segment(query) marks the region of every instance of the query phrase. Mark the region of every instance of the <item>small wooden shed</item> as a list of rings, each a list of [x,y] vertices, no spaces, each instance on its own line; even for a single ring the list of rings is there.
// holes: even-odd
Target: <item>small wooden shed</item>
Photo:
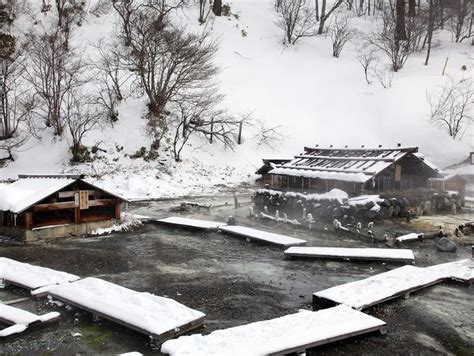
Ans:
[[[120,221],[121,204],[127,200],[96,186],[84,180],[82,175],[20,175],[18,180],[11,184],[3,186],[0,190],[0,234],[8,235],[28,240],[38,238],[86,234],[95,229],[109,227]]]

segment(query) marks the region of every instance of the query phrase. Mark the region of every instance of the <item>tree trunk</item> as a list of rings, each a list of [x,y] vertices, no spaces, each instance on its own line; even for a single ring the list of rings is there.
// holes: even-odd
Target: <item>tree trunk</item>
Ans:
[[[222,0],[214,0],[212,9],[213,13],[217,16],[221,16],[222,12]]]
[[[328,0],[322,0],[322,4],[321,13],[320,22],[318,30],[318,34],[322,34],[323,32],[325,22],[326,10],[326,1]]]
[[[429,12],[427,42],[428,45],[427,50],[427,54],[425,62],[425,66],[428,65],[431,49],[432,37],[434,29],[434,15],[435,17],[434,10],[434,6],[433,1],[435,0],[429,0]]]
[[[396,41],[402,41],[407,40],[406,28],[405,19],[405,0],[397,0],[396,5],[396,20],[395,37]]]
[[[408,8],[409,6],[408,12],[408,16],[411,17],[415,17],[416,15],[416,0],[408,0]]]
[[[319,21],[320,19],[319,10],[319,0],[315,0],[315,9],[316,21],[320,22]]]

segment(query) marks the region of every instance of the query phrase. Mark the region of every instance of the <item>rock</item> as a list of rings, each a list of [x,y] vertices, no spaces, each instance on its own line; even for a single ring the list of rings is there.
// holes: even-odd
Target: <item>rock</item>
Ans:
[[[437,239],[435,243],[436,248],[440,251],[443,252],[454,252],[458,249],[457,248],[454,242],[445,237],[440,237],[442,238]]]

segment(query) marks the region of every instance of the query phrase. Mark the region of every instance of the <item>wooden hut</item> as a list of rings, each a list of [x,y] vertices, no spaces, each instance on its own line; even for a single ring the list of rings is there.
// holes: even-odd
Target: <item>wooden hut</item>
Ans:
[[[20,175],[17,181],[0,189],[0,234],[12,236],[27,240],[39,238],[86,234],[95,229],[109,227],[120,220],[121,204],[127,200],[85,181],[81,175]]]
[[[333,148],[305,147],[304,152],[296,156],[290,161],[278,164],[270,170],[266,171],[267,176],[265,180],[272,188],[313,191],[328,191],[334,188],[338,188],[350,193],[359,193],[365,191],[383,191],[409,189],[420,187],[426,187],[429,178],[440,177],[438,169],[419,154],[417,147],[377,148]]]

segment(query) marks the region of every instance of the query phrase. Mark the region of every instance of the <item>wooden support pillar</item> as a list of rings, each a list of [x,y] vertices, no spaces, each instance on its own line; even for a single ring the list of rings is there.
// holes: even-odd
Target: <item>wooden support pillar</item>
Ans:
[[[32,212],[26,212],[25,215],[25,228],[28,230],[32,230],[33,228],[33,216]]]
[[[120,221],[121,211],[121,205],[120,203],[116,203],[115,206],[115,219],[118,221]]]
[[[81,222],[81,217],[80,208],[78,207],[77,206],[74,210],[74,223],[76,224],[80,224]]]

